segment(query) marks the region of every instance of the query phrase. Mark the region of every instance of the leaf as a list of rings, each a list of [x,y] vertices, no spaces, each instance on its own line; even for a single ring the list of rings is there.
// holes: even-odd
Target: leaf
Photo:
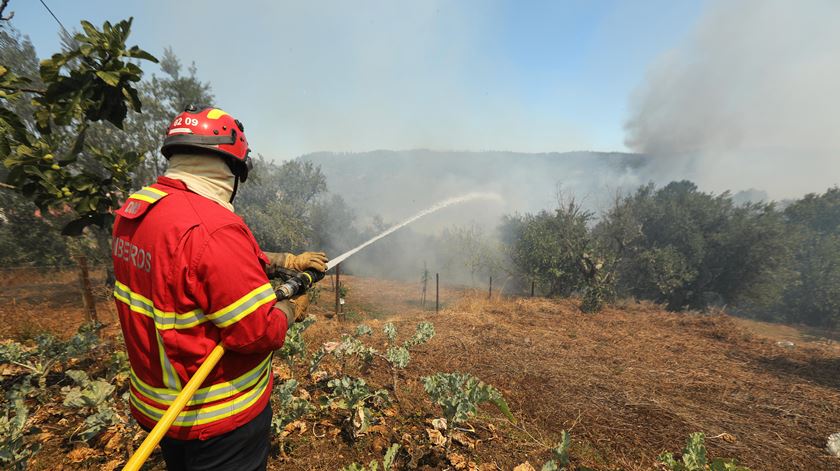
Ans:
[[[91,38],[100,36],[99,32],[93,24],[85,20],[81,20],[81,24],[86,34]]]
[[[392,444],[386,452],[383,461],[383,471],[389,471],[393,465],[397,454],[400,448],[400,444]]]
[[[120,75],[112,72],[102,71],[96,71],[96,75],[109,85],[115,87],[119,84],[120,79]]]
[[[446,439],[441,433],[441,432],[435,429],[425,429],[430,443],[433,446],[443,447],[446,443]]]
[[[154,63],[158,63],[158,59],[154,56],[146,51],[142,50],[137,46],[133,46],[128,50],[126,56],[150,61]]]
[[[568,466],[570,462],[569,457],[569,453],[571,445],[571,438],[569,433],[564,429],[561,433],[561,440],[558,444],[552,451],[554,458],[558,460],[561,466]]]
[[[682,459],[688,471],[705,471],[706,467],[706,449],[704,443],[705,435],[701,432],[697,432],[690,435],[683,453]]]

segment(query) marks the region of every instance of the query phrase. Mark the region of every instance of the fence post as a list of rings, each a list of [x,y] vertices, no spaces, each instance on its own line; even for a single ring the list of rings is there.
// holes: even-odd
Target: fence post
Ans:
[[[341,312],[340,297],[341,286],[340,279],[340,263],[335,268],[335,315],[338,320],[340,320],[340,310]]]
[[[436,288],[435,309],[435,313],[438,314],[439,310],[439,273],[436,273]]]
[[[91,322],[95,324],[99,323],[97,315],[94,296],[93,296],[91,283],[89,277],[89,273],[87,264],[87,260],[85,256],[78,256],[77,260],[79,268],[80,281],[80,285],[82,292],[82,298],[88,322]]]
[[[490,276],[489,279],[489,285],[488,296],[488,300],[491,300],[492,298],[492,276]]]
[[[533,297],[534,297],[535,289],[535,282],[533,279],[531,283],[531,287],[530,296]]]

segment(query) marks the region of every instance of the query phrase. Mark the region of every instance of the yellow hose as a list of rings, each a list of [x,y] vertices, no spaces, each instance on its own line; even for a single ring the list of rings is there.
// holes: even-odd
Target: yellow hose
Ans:
[[[204,381],[223,355],[225,351],[220,343],[213,349],[208,357],[181,391],[149,434],[132,456],[124,467],[122,471],[138,471],[167,432],[177,417],[192,398],[199,387]]]

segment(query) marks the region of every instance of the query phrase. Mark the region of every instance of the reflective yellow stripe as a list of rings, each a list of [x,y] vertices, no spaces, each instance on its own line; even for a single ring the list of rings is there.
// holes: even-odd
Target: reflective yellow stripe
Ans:
[[[114,295],[116,299],[128,305],[131,311],[137,312],[153,319],[157,328],[161,330],[190,328],[208,321],[200,309],[196,309],[185,313],[166,312],[155,308],[153,302],[147,298],[130,290],[126,285],[118,281],[115,281]]]
[[[246,390],[254,386],[263,374],[266,374],[270,367],[272,357],[270,353],[261,363],[251,370],[228,382],[223,382],[203,388],[198,389],[188,405],[199,405],[217,401]],[[139,379],[132,369],[130,373],[130,381],[139,394],[157,403],[167,405],[171,404],[181,389],[156,388],[151,386]]]
[[[266,303],[276,301],[276,297],[270,283],[266,283],[250,292],[238,300],[222,309],[211,314],[206,315],[206,318],[210,320],[219,327],[225,327],[237,322],[245,317]]]
[[[173,425],[182,427],[200,425],[225,419],[250,408],[260,399],[267,389],[271,372],[267,372],[252,390],[240,396],[221,403],[192,410],[180,412]],[[142,414],[155,421],[159,421],[165,410],[147,404],[135,395],[134,389],[132,389],[130,399],[133,406]]]
[[[135,199],[143,201],[150,203],[154,203],[162,198],[168,194],[156,188],[147,186],[129,196],[129,199]]]
[[[135,193],[130,196],[129,199],[134,199],[139,200],[150,203],[154,203],[158,200],[141,194]]]

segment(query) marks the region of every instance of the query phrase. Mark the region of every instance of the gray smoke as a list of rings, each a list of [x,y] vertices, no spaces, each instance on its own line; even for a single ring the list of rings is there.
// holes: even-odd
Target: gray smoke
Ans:
[[[798,196],[807,192],[822,191],[840,180],[840,1],[739,0],[713,2],[684,43],[669,52],[650,69],[647,79],[631,100],[631,115],[626,125],[626,145],[632,149],[649,155],[658,180],[689,178],[698,182],[703,189],[718,191],[754,187],[766,190],[773,199]]]

